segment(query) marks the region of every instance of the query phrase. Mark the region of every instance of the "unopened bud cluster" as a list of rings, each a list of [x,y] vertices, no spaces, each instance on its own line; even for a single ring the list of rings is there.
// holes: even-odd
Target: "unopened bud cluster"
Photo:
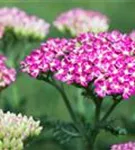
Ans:
[[[88,31],[97,33],[100,32],[107,31],[109,27],[109,24],[108,17],[99,12],[87,10],[82,9],[78,8],[76,8],[71,10],[70,10],[59,15],[54,22],[54,25],[59,31],[64,32],[68,30],[73,36],[77,35],[81,33],[88,32]]]
[[[15,8],[11,8],[5,7],[0,9],[0,23],[6,30],[6,28],[10,28],[17,36],[30,37],[34,38],[41,39],[45,38],[48,33],[50,25],[45,20],[32,15],[28,15],[26,12],[14,7]]]

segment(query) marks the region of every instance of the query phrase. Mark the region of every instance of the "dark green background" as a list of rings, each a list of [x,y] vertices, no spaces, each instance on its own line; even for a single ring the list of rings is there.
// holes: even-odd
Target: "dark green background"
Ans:
[[[34,14],[44,19],[50,23],[54,20],[57,15],[64,11],[77,7],[99,11],[107,15],[110,19],[110,30],[117,29],[123,32],[129,32],[133,29],[135,29],[135,1],[133,0],[91,0],[39,0],[11,0],[5,1],[7,0],[0,0],[0,7],[8,6],[9,7],[18,7],[26,11],[30,14]],[[13,86],[18,86],[18,92],[21,97],[25,97],[27,100],[25,111],[25,114],[30,115],[36,116],[45,115],[53,116],[55,118],[65,120],[70,120],[68,113],[58,93],[50,86],[45,83],[36,80],[31,78],[27,75],[23,74],[20,78],[18,78],[15,84],[5,90],[3,94],[8,94],[10,90],[12,90]],[[121,137],[112,136],[108,133],[103,133],[98,137],[97,141],[98,143],[97,150],[102,150],[108,149],[108,146],[115,142],[124,141],[135,140],[135,135],[134,137],[135,129],[134,130],[135,122],[135,99],[134,97],[129,101],[124,101],[117,109],[113,116],[122,117],[126,118],[126,122],[120,121],[120,124],[124,126],[127,122],[126,127],[128,127],[131,132],[131,136],[119,136]],[[67,150],[69,149],[73,150],[78,149],[76,150],[81,150],[81,146],[80,146],[78,141],[71,142],[69,145],[63,146],[58,145],[50,141],[48,136],[44,142],[40,143],[30,147],[31,150],[59,150],[63,149]],[[51,31],[46,39],[49,37],[59,37],[64,36],[58,32],[55,28],[51,27]],[[68,94],[74,96],[76,90],[70,87],[66,87],[68,88]],[[21,46],[20,50],[26,51],[25,47]],[[91,109],[86,112],[90,115]],[[9,97],[12,99],[12,93]],[[35,46],[39,45],[36,42]],[[8,100],[12,103],[15,103],[12,101]],[[27,50],[30,51],[31,49]]]

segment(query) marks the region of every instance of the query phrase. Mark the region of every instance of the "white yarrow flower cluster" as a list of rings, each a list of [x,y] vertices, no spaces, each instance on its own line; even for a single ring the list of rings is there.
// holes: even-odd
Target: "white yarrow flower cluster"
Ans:
[[[29,137],[31,137],[39,135],[42,129],[42,127],[40,125],[40,121],[34,121],[33,117],[22,116],[22,114],[18,114],[18,115],[9,112],[5,113],[1,110],[0,111],[0,150],[22,150],[24,146],[23,142]]]

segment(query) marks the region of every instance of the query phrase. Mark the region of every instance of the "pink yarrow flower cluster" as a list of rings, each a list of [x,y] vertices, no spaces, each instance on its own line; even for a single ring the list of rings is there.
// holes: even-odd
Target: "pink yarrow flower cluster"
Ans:
[[[63,13],[58,16],[54,22],[54,25],[59,31],[64,32],[67,30],[74,36],[79,34],[82,33],[90,31],[91,32],[100,32],[107,31],[109,27],[109,22],[107,16],[104,15],[99,12],[86,10],[80,8],[76,8]]]
[[[46,21],[35,16],[29,15],[25,12],[19,9],[14,7],[12,8],[5,7],[0,9],[0,24],[1,24],[5,27],[11,28],[14,32],[16,34],[22,36],[29,37],[27,36],[32,36],[34,38],[44,38],[48,33],[50,24],[46,22]]]
[[[11,83],[15,81],[16,77],[16,73],[15,69],[11,68],[8,68],[5,63],[6,59],[7,58],[2,55],[0,55],[0,90],[1,90],[5,88],[11,84]]]
[[[127,142],[129,143],[117,144],[113,145],[111,148],[111,150],[135,150],[135,142]]]
[[[111,32],[105,32],[96,34],[92,33],[85,33],[80,35],[73,39],[65,40],[67,39],[50,39],[45,44],[41,44],[40,48],[35,50],[28,56],[25,59],[21,64],[23,72],[26,72],[35,78],[42,73],[46,73],[49,71],[53,72],[54,77],[59,80],[68,84],[76,84],[86,88],[91,84],[92,82],[94,86],[94,90],[98,96],[103,97],[110,95],[121,95],[124,99],[128,99],[131,96],[135,94],[135,42],[127,35],[121,33],[117,31]]]

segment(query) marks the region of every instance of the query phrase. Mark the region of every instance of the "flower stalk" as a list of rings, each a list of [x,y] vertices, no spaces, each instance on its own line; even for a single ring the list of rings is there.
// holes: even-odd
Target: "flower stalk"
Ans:
[[[110,115],[114,110],[116,107],[121,101],[122,100],[117,100],[119,101],[113,101],[113,103],[104,116],[103,115],[102,121],[103,121],[107,120]]]
[[[57,91],[58,89],[58,91],[61,95],[68,110],[72,119],[74,122],[78,122],[78,120],[73,109],[71,104],[66,94],[62,88],[53,80],[53,81],[48,80],[50,79],[45,79],[45,83],[46,82],[53,86],[53,88],[54,86]]]

